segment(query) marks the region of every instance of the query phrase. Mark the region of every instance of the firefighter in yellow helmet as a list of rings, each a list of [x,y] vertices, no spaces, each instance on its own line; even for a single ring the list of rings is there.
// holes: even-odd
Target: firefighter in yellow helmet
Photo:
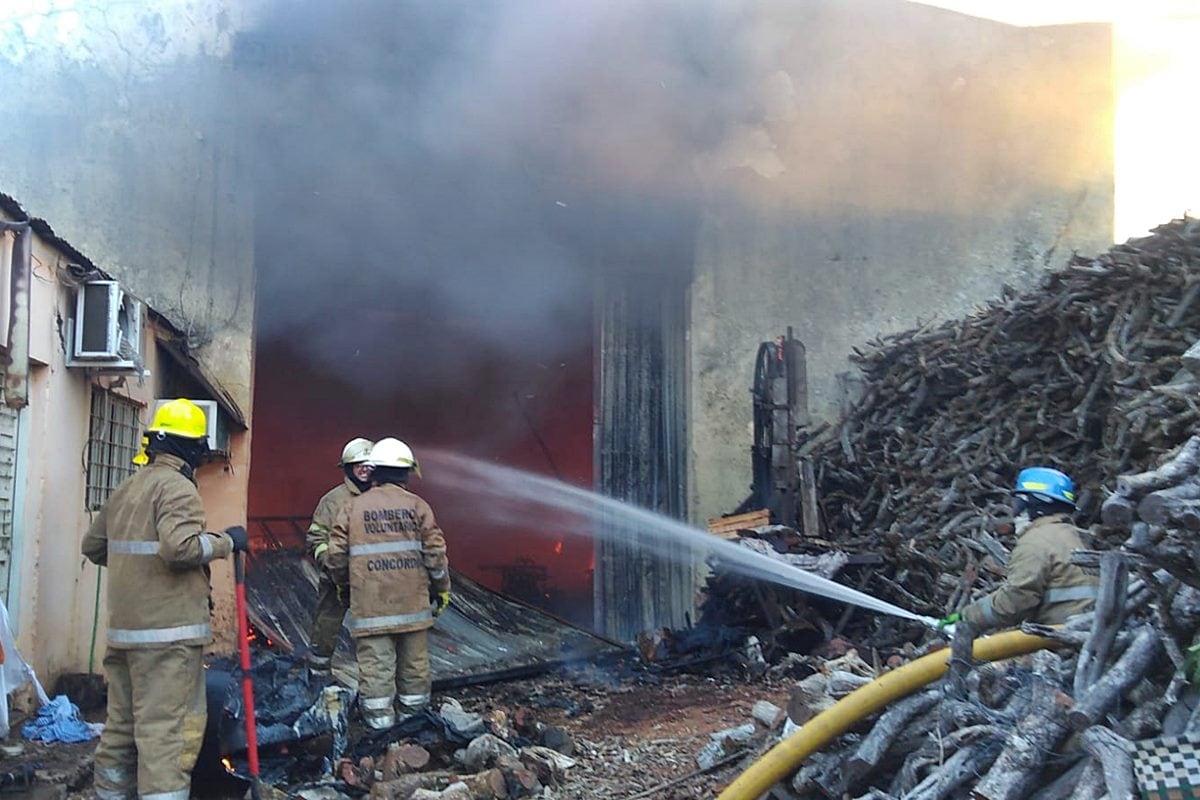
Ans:
[[[83,540],[82,554],[95,564],[108,567],[108,647],[103,661],[108,682],[107,719],[95,756],[94,787],[101,800],[122,800],[139,796],[159,800],[188,800],[192,772],[200,748],[206,719],[202,650],[211,640],[209,562],[248,547],[245,528],[233,527],[222,533],[207,532],[201,499],[194,481],[194,472],[208,454],[204,411],[187,399],[166,401],[157,411],[147,431],[149,463],[124,481],[98,513]]]
[[[350,631],[356,642],[359,671],[359,701],[366,726],[381,730],[396,725],[395,704],[405,716],[421,709],[430,701],[431,677],[426,637],[435,617],[450,604],[450,585],[445,538],[428,503],[405,488],[409,475],[419,468],[410,448],[398,439],[386,438],[375,444],[370,455],[373,487],[351,502],[335,523],[326,557],[335,581],[350,588]]]
[[[313,514],[306,538],[308,551],[318,565],[323,564],[333,526],[340,512],[369,487],[371,468],[367,463],[373,442],[364,438],[354,438],[344,446],[338,465],[343,471],[343,481],[322,496]],[[328,674],[336,644],[349,603],[348,592],[338,588],[325,569],[320,569],[317,601],[310,633],[309,667],[315,673]]]

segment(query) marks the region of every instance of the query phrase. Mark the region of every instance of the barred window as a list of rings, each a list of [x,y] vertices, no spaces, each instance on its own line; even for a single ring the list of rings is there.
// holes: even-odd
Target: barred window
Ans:
[[[87,510],[96,510],[102,507],[117,486],[135,470],[132,460],[140,447],[141,429],[139,421],[140,405],[112,392],[93,387],[92,391],[86,493]]]

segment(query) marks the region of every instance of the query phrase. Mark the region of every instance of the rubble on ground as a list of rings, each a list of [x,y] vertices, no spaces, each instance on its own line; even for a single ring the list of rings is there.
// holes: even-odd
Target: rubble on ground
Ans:
[[[769,677],[750,683],[744,676],[718,678],[682,675],[609,678],[578,671],[483,686],[465,687],[453,697],[437,694],[429,710],[386,731],[368,731],[352,719],[348,747],[326,775],[276,781],[290,796],[318,800],[364,797],[386,800],[491,800],[537,796],[572,800],[639,797],[708,797],[773,743],[784,722],[785,682]],[[719,754],[710,746],[720,739]]]

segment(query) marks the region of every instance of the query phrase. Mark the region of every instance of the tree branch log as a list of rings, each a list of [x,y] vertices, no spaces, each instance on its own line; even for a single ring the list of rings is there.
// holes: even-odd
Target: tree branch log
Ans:
[[[1130,742],[1104,726],[1095,725],[1083,732],[1081,739],[1083,748],[1101,765],[1109,800],[1134,800],[1135,794],[1134,776]]]

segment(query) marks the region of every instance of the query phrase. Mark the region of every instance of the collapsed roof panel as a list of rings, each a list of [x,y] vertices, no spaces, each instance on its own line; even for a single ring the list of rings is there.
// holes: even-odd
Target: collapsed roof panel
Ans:
[[[438,619],[428,641],[435,688],[444,688],[545,671],[566,662],[590,660],[624,651],[623,645],[594,634],[533,607],[490,590],[458,572],[452,571],[453,603]],[[306,651],[318,578],[317,570],[299,549],[277,548],[255,554],[250,562],[247,577],[247,597],[251,621],[270,646],[286,651]],[[353,679],[353,659],[335,657],[335,672]],[[348,641],[339,645],[339,655],[349,654]]]

